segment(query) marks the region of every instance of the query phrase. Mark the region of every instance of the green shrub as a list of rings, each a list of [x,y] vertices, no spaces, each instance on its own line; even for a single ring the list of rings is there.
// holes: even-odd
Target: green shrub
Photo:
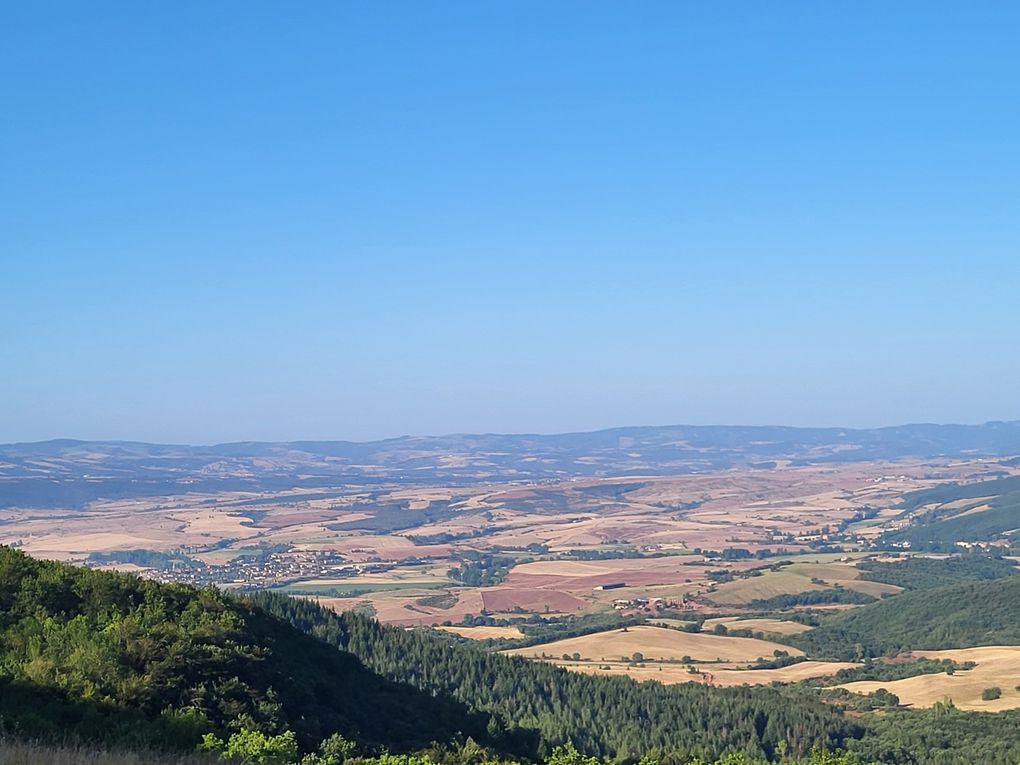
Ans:
[[[213,734],[206,734],[203,738],[200,750],[219,754],[222,759],[253,765],[289,765],[297,760],[298,748],[295,734],[290,730],[278,735],[270,736],[258,730],[243,730],[233,734],[224,742]]]

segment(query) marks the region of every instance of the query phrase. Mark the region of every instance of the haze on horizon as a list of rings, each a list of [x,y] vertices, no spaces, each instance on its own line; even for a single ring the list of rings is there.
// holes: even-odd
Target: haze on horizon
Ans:
[[[6,104],[0,135],[0,443],[65,437],[204,444],[241,440],[370,439],[407,434],[583,431],[638,424],[763,424],[852,427],[1019,419],[1020,201],[1019,7],[1001,3],[709,5],[650,2],[636,10],[606,2],[304,4],[286,9],[267,3],[136,5],[12,4],[0,29],[0,85]]]

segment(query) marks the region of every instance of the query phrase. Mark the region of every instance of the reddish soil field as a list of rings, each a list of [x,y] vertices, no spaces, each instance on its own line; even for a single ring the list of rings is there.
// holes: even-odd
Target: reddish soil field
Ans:
[[[504,587],[483,590],[481,594],[485,609],[492,612],[508,612],[516,607],[530,612],[568,612],[582,610],[588,606],[587,602],[565,592],[537,588],[527,589]]]

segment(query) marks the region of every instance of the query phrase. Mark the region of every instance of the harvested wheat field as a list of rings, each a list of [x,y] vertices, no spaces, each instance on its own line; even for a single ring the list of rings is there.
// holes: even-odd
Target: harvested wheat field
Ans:
[[[729,629],[747,629],[753,632],[761,632],[782,635],[795,635],[811,629],[810,626],[797,622],[778,619],[764,618],[721,617],[708,619],[703,623],[703,629],[709,631],[721,623]]]
[[[570,670],[588,674],[621,675],[640,681],[652,680],[666,684],[693,682],[707,683],[718,686],[765,685],[775,682],[792,683],[807,679],[831,675],[841,669],[856,666],[852,663],[838,662],[806,661],[782,668],[753,670],[728,668],[718,669],[712,666],[700,665],[693,674],[684,665],[670,664],[643,663],[639,666],[625,663],[604,664],[569,662],[556,662]]]
[[[635,626],[625,630],[621,629],[570,638],[530,647],[508,650],[507,654],[538,658],[544,656],[559,657],[577,653],[584,659],[596,661],[619,661],[639,653],[647,660],[679,660],[688,657],[696,661],[750,662],[762,657],[771,657],[777,649],[796,656],[804,655],[799,650],[773,642],[751,638],[728,637],[701,633],[689,633],[657,626]]]
[[[801,593],[825,588],[811,582],[809,577],[804,577],[783,568],[778,571],[765,573],[761,576],[744,579],[739,579],[719,585],[716,590],[706,596],[715,604],[729,606],[744,606],[756,600],[764,600],[781,595]]]
[[[814,563],[797,562],[774,571],[769,571],[759,576],[739,579],[719,585],[716,591],[707,596],[711,601],[719,605],[736,606],[747,605],[756,600],[765,600],[782,595],[793,595],[812,591],[829,590],[836,586],[858,591],[876,598],[901,592],[902,588],[888,584],[858,579],[860,572],[853,562]]]
[[[849,683],[841,686],[851,691],[865,694],[883,688],[898,696],[902,704],[920,708],[929,707],[949,697],[959,709],[994,712],[1020,707],[1020,650],[1020,646],[990,646],[974,648],[933,651],[914,651],[913,656],[952,660],[959,662],[973,661],[978,665],[972,670],[956,672],[953,676],[943,673],[917,676],[894,681],[864,681]],[[999,687],[1002,695],[999,699],[986,701],[981,698],[983,689]]]
[[[479,640],[490,639],[519,639],[525,636],[517,627],[495,626],[479,626],[477,627],[439,627],[441,630],[459,635],[467,638]]]

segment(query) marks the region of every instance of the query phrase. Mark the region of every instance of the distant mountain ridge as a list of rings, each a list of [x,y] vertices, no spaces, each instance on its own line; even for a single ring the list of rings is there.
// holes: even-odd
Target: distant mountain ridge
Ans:
[[[0,445],[0,506],[78,505],[96,498],[151,495],[187,491],[276,491],[298,486],[310,488],[341,485],[420,484],[461,484],[483,481],[547,480],[600,475],[676,475],[737,467],[769,467],[776,459],[802,464],[909,458],[1007,457],[1020,454],[1020,421],[966,425],[915,424],[868,429],[767,426],[641,426],[562,434],[454,434],[442,436],[406,436],[370,442],[336,441],[244,442],[197,446],[118,441],[81,441],[68,439]]]
[[[408,435],[369,441],[335,440],[241,441],[204,445],[171,444],[122,440],[57,439],[0,444],[0,455],[29,454],[56,454],[85,447],[164,452],[255,456],[283,449],[335,456],[385,450],[389,448],[414,445],[435,448],[502,447],[618,448],[620,439],[634,439],[646,445],[671,443],[680,440],[701,442],[705,446],[734,447],[765,442],[775,444],[883,444],[920,449],[913,456],[935,456],[931,449],[984,451],[1000,456],[1020,449],[1020,420],[1009,421],[991,421],[976,425],[923,423],[867,428],[775,426],[687,425],[633,426],[550,434],[522,433],[454,433],[442,435]]]

